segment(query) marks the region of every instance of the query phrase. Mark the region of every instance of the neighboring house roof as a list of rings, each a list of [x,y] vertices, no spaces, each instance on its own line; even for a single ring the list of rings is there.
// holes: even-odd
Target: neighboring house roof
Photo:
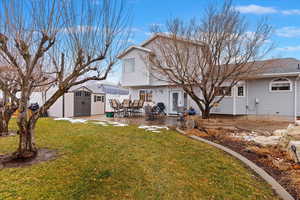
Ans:
[[[98,87],[100,87],[104,93],[109,94],[127,95],[129,94],[129,93],[128,89],[123,88],[117,85],[102,84]]]
[[[276,59],[273,59],[261,61],[256,61],[256,64],[265,64],[265,69],[262,73],[262,75],[268,75],[283,74],[281,75],[287,74],[285,75],[292,74],[290,75],[300,74],[300,60],[298,60],[294,58],[280,58]]]
[[[99,84],[95,83],[96,84],[92,84],[83,86],[76,86],[72,87],[69,91],[71,92],[79,90],[82,88],[84,88],[88,90],[93,93],[101,94],[105,93],[106,94],[111,94],[124,95],[128,95],[129,93],[128,89],[126,89],[116,85],[103,84]]]

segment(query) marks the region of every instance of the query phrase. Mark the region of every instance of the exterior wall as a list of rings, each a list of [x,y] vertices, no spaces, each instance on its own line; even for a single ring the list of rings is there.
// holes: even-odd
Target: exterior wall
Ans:
[[[91,115],[95,115],[104,114],[105,106],[105,95],[103,94],[92,94],[91,97]],[[100,101],[94,102],[94,97],[97,96],[103,96],[104,98],[104,102]]]
[[[48,110],[48,115],[51,117],[63,117],[62,106],[62,97],[60,97]]]
[[[269,85],[273,78],[265,78],[267,79],[252,80],[248,82],[248,106],[247,113],[254,115],[266,115],[283,116],[287,116],[294,117],[294,83],[292,86],[292,91],[287,91],[271,92],[269,89]],[[288,78],[293,82],[294,82],[294,78]],[[259,103],[255,103],[257,98],[258,102]],[[299,100],[297,103],[299,104]]]
[[[64,115],[65,113],[65,117],[73,117],[74,115],[74,93],[66,93],[64,94],[65,98],[64,96],[65,100],[64,99],[65,103],[65,107],[64,105],[65,112]]]
[[[146,65],[143,60],[142,57],[144,54],[145,56],[145,52],[135,49],[131,51],[128,54],[122,58],[122,60],[124,59],[131,58],[135,58],[135,61],[134,72],[125,72],[124,68],[124,64],[122,67],[122,76],[121,80],[122,86],[138,86],[149,85],[149,72]]]
[[[234,101],[236,101],[235,106],[236,107],[235,112],[236,115],[243,115],[247,114],[247,110],[246,105],[247,105],[246,100],[246,93],[244,97],[240,97],[236,96],[236,100]]]
[[[217,107],[212,108],[211,113],[216,114],[228,114],[232,115],[234,114],[233,103],[233,97],[224,97]]]
[[[131,88],[130,87],[129,92],[131,100],[139,99],[139,91],[144,89],[151,90],[152,90],[152,103],[154,103],[156,104],[160,102],[164,103],[164,104],[166,107],[165,113],[171,113],[171,107],[170,96],[172,91],[179,91],[180,93],[180,95],[179,106],[183,106],[183,90],[179,88],[173,87],[159,86],[161,87],[147,87]],[[151,102],[145,102],[145,105],[149,104]],[[189,103],[189,98],[188,101]]]

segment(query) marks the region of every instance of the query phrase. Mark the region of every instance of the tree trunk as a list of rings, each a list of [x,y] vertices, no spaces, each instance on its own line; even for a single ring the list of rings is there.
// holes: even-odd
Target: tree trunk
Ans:
[[[37,154],[37,149],[35,145],[34,136],[34,132],[36,123],[38,118],[38,114],[36,113],[32,113],[28,108],[27,110],[26,101],[24,101],[20,103],[19,108],[19,114],[17,124],[18,124],[19,140],[19,146],[17,151],[15,155],[17,159],[25,159],[34,158]]]
[[[209,119],[210,115],[210,109],[209,105],[205,105],[205,108],[202,113],[202,119]]]
[[[32,124],[36,122],[29,121],[28,128],[24,129],[20,128],[19,131],[19,145],[18,150],[16,153],[17,158],[20,159],[26,159],[35,157],[37,153],[37,149],[35,145],[34,136],[34,124]]]
[[[7,109],[5,108],[1,108],[0,117],[0,137],[2,134],[2,136],[4,135],[8,135],[8,128],[9,122],[14,112],[15,112],[17,108],[16,107],[12,107]]]
[[[11,117],[7,118],[0,117],[0,136],[3,136],[8,135],[8,126],[10,118]]]

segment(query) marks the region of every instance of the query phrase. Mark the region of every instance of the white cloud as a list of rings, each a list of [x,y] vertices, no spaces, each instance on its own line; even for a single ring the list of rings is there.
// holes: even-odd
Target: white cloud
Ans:
[[[283,37],[292,38],[296,37],[300,37],[300,27],[295,27],[291,26],[289,27],[285,27],[281,28],[276,31],[276,35]]]
[[[300,15],[300,9],[281,10],[280,10],[273,7],[266,7],[258,5],[252,4],[250,5],[240,6],[236,6],[235,9],[242,13],[249,14],[270,14],[279,13],[285,15]]]
[[[277,13],[278,11],[278,10],[272,7],[265,7],[257,5],[251,4],[252,5],[242,6],[236,6],[235,9],[242,13],[246,13],[259,14],[268,14]]]
[[[275,50],[282,51],[290,51],[288,52],[300,51],[300,45],[296,46],[290,46],[278,48]]]
[[[285,10],[281,11],[282,14],[287,15],[300,15],[300,9],[293,9],[291,10]]]
[[[91,26],[77,25],[79,26],[68,27],[61,29],[61,32],[64,33],[77,33],[82,32],[82,33],[86,32],[95,31],[97,30],[96,27]]]

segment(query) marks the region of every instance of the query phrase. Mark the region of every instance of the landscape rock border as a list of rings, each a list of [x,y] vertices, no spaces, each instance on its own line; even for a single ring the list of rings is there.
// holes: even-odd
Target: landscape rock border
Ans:
[[[190,136],[186,135],[184,131],[177,128],[176,130],[180,133],[198,141],[200,141],[213,146],[227,153],[243,162],[247,166],[254,171],[269,184],[271,185],[271,186],[279,197],[280,197],[284,200],[295,200],[276,180],[265,171],[254,163],[245,157],[238,153],[224,146],[210,141],[197,136],[192,135]]]

